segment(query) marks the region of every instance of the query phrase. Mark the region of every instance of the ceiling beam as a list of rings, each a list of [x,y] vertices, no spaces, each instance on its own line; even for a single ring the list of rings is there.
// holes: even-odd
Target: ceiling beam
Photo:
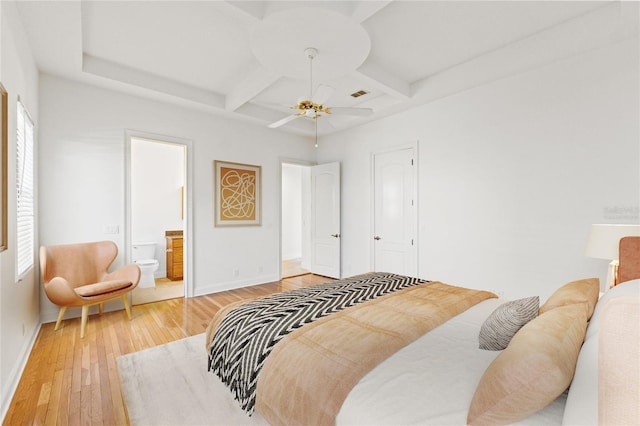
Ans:
[[[423,79],[413,82],[411,86],[414,100],[424,103],[495,81],[545,66],[564,59],[570,58],[607,45],[612,45],[630,37],[637,37],[637,24],[633,19],[629,19],[620,11],[627,7],[624,3],[612,2],[587,13],[513,42],[494,50],[480,55]]]
[[[375,1],[364,1],[354,2],[354,9],[351,17],[358,22],[361,23],[365,21],[377,13],[391,3],[394,0],[377,0]]]
[[[225,109],[229,111],[234,111],[258,95],[282,77],[273,72],[260,65],[244,79],[230,92],[226,95],[225,102]]]
[[[220,94],[187,84],[172,80],[150,73],[129,67],[118,63],[93,56],[86,53],[82,55],[82,72],[104,77],[124,83],[129,84],[192,101],[212,107],[223,108],[224,104],[224,98]]]
[[[232,16],[247,25],[252,25],[264,19],[265,7],[263,2],[246,2],[222,0],[224,1],[216,1],[210,2],[214,5],[226,16]]]
[[[407,100],[411,98],[411,87],[410,83],[394,75],[386,70],[376,63],[370,60],[367,60],[353,73],[354,77],[362,81],[366,84],[372,87],[399,99]]]

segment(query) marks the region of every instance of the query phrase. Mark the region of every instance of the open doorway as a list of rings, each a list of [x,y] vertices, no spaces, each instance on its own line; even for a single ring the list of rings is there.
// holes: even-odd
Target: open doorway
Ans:
[[[281,240],[282,278],[306,274],[310,272],[310,252],[311,248],[310,237],[310,167],[305,165],[289,163],[282,163],[282,184],[281,209],[282,215]]]
[[[138,286],[132,293],[132,304],[136,305],[185,296],[184,268],[186,262],[184,249],[186,233],[185,189],[186,181],[186,145],[141,137],[130,137],[130,259],[141,267],[142,274]]]

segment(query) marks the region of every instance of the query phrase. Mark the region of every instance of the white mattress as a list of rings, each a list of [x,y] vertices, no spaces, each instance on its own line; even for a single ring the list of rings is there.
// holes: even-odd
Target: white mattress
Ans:
[[[375,368],[358,383],[347,397],[336,419],[337,425],[465,425],[469,406],[477,385],[485,369],[500,352],[478,350],[478,333],[485,318],[504,301],[496,299],[489,299],[475,306],[433,330],[398,352]],[[543,410],[520,422],[520,424],[561,424],[566,398],[566,392]]]

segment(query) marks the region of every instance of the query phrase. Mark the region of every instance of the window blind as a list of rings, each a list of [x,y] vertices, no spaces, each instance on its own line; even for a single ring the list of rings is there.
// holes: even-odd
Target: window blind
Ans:
[[[20,276],[29,270],[34,264],[35,215],[34,206],[34,126],[32,121],[21,102],[18,102],[17,125],[17,141],[16,158],[17,162],[16,175],[17,203],[17,240],[16,244],[17,250],[16,256],[17,262],[17,275]]]

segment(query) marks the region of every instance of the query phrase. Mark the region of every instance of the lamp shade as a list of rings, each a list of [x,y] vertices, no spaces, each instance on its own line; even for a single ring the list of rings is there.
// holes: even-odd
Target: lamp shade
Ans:
[[[591,226],[585,254],[590,257],[612,260],[618,259],[619,253],[619,243],[620,239],[626,236],[640,236],[640,225],[636,224],[592,224]]]

